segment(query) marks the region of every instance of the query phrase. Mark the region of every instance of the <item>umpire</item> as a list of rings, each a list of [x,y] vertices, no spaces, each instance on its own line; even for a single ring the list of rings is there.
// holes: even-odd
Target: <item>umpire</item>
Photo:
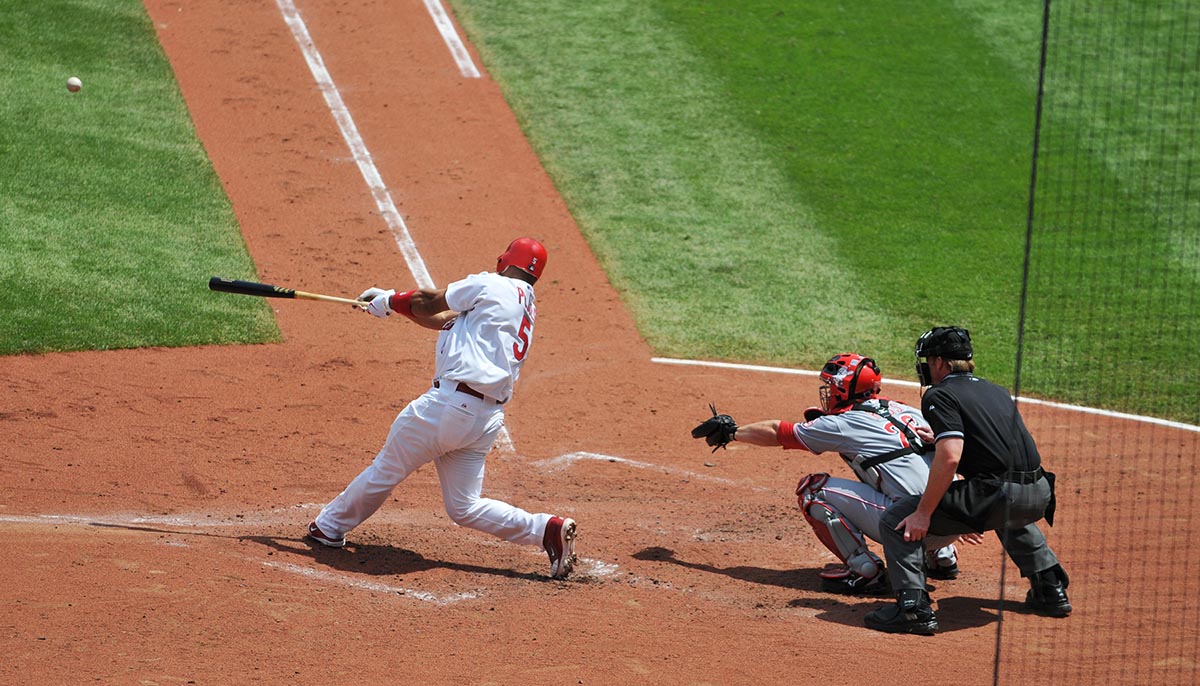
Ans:
[[[1066,595],[1069,579],[1035,522],[1043,518],[1052,526],[1054,510],[1054,475],[1043,470],[1035,442],[1027,429],[1008,390],[975,376],[971,341],[967,330],[956,327],[937,327],[923,334],[916,343],[917,372],[922,386],[931,386],[922,396],[922,413],[935,432],[936,449],[925,494],[901,499],[887,509],[882,518],[880,531],[892,587],[897,593],[897,602],[866,614],[866,627],[890,633],[934,634],[939,628],[925,584],[923,537],[929,535],[951,535],[996,530],[1008,555],[1032,585],[1025,602],[1030,609],[1054,617],[1065,617],[1073,610]]]

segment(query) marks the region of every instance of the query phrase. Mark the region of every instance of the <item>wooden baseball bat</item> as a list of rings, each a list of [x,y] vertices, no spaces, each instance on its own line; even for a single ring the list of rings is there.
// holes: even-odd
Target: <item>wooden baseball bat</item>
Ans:
[[[209,279],[209,290],[261,297],[289,298],[314,300],[352,305],[364,310],[369,303],[357,300],[307,292],[262,283],[239,280],[232,280],[214,276]]]

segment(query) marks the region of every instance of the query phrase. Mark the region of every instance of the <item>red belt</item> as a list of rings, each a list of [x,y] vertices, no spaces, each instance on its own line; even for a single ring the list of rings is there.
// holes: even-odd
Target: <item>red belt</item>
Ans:
[[[488,397],[466,384],[461,382],[458,382],[455,390],[462,393],[484,400],[491,400]],[[440,381],[434,381],[433,386],[436,388],[440,388]],[[499,405],[499,401],[494,401]]]

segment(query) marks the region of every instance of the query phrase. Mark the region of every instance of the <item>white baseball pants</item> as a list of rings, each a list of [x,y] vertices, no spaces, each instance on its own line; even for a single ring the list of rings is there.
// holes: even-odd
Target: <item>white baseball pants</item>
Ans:
[[[454,390],[455,382],[431,389],[405,407],[393,422],[384,445],[371,464],[354,479],[316,518],[317,525],[329,536],[339,537],[352,530],[376,512],[399,483],[421,466],[432,461],[437,469],[446,513],[455,523],[484,532],[514,543],[540,546],[550,514],[532,514],[503,502],[480,497],[485,470],[486,456],[503,424],[503,406],[488,399],[482,399]]]

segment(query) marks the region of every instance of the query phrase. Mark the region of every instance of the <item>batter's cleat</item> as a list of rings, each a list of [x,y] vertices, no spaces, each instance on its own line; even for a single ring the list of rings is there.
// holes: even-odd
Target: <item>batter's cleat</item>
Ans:
[[[1053,617],[1067,617],[1073,610],[1066,593],[1066,589],[1069,585],[1069,580],[1065,572],[1059,564],[1049,569],[1035,573],[1031,579],[1031,587],[1027,594],[1026,601],[1026,606],[1030,609],[1041,614]]]
[[[346,542],[344,537],[334,538],[327,535],[320,529],[314,520],[308,526],[307,538],[325,546],[337,548],[341,548],[345,546]]]
[[[888,633],[901,633],[923,635],[932,635],[940,629],[928,595],[925,591],[916,589],[903,589],[897,595],[897,604],[879,608],[865,615],[864,622],[867,628]]]
[[[577,558],[574,552],[574,543],[576,536],[576,522],[572,519],[553,516],[547,524],[543,540],[543,546],[549,557],[551,569],[550,576],[556,579],[566,578],[572,570]]]
[[[889,579],[886,571],[882,569],[873,577],[865,577],[843,567],[832,571],[825,571],[820,573],[822,591],[826,592],[847,595],[878,596],[891,595],[891,588]]]

